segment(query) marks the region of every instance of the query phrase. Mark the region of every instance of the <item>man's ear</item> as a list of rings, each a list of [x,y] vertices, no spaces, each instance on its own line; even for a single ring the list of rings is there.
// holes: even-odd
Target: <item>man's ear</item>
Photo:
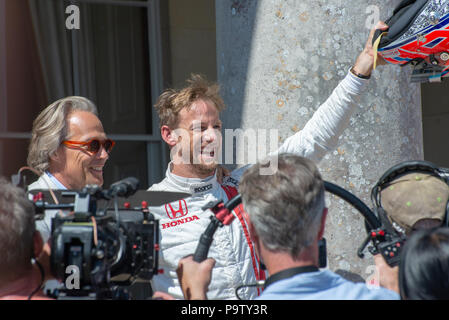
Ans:
[[[328,208],[324,208],[323,211],[322,215],[321,220],[320,228],[318,234],[318,240],[321,240],[323,238],[325,229],[326,220],[328,212]]]
[[[263,246],[263,244],[255,229],[253,224],[251,222],[248,215],[247,224],[249,229],[250,235],[251,240],[254,245],[256,253],[260,261],[261,267],[264,270],[268,269],[267,268],[264,262],[264,259],[262,250],[267,250]]]
[[[38,258],[42,252],[44,244],[41,235],[38,231],[35,231],[33,235],[33,258]]]
[[[178,142],[178,137],[172,129],[166,125],[162,125],[164,126],[161,126],[161,136],[164,141],[171,147],[174,147]]]
[[[247,223],[250,235],[250,237],[253,243],[257,243],[258,239],[258,236],[254,226],[251,221],[248,214],[246,214],[245,217],[245,219]]]
[[[50,167],[51,165],[52,167],[52,163],[54,164],[53,166],[57,165],[61,163],[65,163],[65,156],[64,151],[62,146],[59,146],[54,153],[49,156]]]
[[[59,159],[58,150],[49,156],[50,162],[58,162]]]

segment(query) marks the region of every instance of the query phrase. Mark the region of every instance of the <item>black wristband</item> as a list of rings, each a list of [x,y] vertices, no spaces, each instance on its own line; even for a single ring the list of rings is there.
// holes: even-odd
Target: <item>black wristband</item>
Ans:
[[[355,72],[354,67],[351,67],[350,72],[359,78],[364,79],[369,79],[371,78],[371,74],[367,76],[359,73]]]

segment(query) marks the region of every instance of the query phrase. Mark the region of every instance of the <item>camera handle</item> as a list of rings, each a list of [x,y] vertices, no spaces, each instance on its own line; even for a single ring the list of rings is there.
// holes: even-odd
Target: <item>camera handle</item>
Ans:
[[[206,229],[201,236],[195,252],[193,258],[193,260],[197,262],[201,262],[206,259],[211,245],[213,240],[213,236],[216,231],[218,227],[223,227],[224,225],[228,225],[233,221],[234,217],[231,211],[241,203],[241,197],[239,194],[229,200],[225,205],[221,200],[214,202],[210,203],[201,209],[205,210],[209,209],[215,214],[211,217],[211,221]]]
[[[334,184],[327,181],[324,181],[325,190],[339,197],[347,202],[357,209],[364,217],[366,221],[371,229],[375,229],[380,228],[381,224],[379,220],[369,207],[358,198],[354,195],[346,190]]]
[[[215,217],[211,217],[211,221],[208,226],[206,230],[201,236],[197,247],[193,257],[193,260],[197,262],[201,262],[205,260],[207,257],[209,249],[213,240],[213,236],[215,232],[220,225],[221,223]]]
[[[397,265],[399,263],[400,253],[404,244],[404,239],[395,234],[393,230],[386,225],[385,221],[382,221],[382,215],[378,208],[376,211],[380,218],[375,214],[357,197],[348,191],[336,185],[326,181],[324,181],[325,190],[333,194],[338,196],[353,206],[364,216],[368,234],[361,246],[357,249],[357,254],[360,258],[364,257],[363,251],[371,240],[373,247],[369,248],[370,253],[373,255],[381,253],[388,265],[393,266]]]

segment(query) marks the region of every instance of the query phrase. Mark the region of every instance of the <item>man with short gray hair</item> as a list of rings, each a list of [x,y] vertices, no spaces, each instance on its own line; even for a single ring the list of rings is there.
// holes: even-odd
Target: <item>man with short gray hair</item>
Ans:
[[[318,300],[399,299],[399,294],[383,288],[369,288],[363,283],[351,282],[328,270],[320,270],[318,243],[323,237],[327,212],[325,204],[325,192],[323,180],[315,164],[310,160],[294,154],[281,154],[278,158],[278,170],[272,175],[260,175],[260,169],[264,166],[259,163],[248,169],[243,175],[239,190],[245,210],[248,214],[248,224],[252,240],[261,259],[267,268],[269,276],[264,285],[264,291],[257,299],[274,300],[290,300],[303,299]],[[208,279],[195,274],[196,270],[204,270],[206,264],[213,266],[208,259],[200,266],[189,257],[180,261],[178,270],[184,294],[189,293],[191,297],[201,297],[196,288],[207,288]],[[190,282],[195,278],[195,283]]]

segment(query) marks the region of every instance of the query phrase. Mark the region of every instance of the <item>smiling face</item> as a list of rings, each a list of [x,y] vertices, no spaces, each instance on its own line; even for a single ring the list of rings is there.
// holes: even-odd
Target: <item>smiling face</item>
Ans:
[[[190,177],[198,177],[203,178],[214,174],[215,170],[218,165],[218,161],[222,140],[221,132],[222,124],[219,118],[219,112],[213,103],[207,99],[200,99],[192,103],[191,107],[181,110],[179,114],[178,130],[183,132],[180,136],[176,150],[179,150],[175,156],[183,157],[183,162],[175,166],[173,173],[183,176]],[[190,153],[187,159],[186,152]]]
[[[102,145],[100,149],[97,153],[88,152],[85,147],[72,147],[61,144],[55,154],[50,157],[50,166],[49,171],[65,186],[69,189],[81,189],[88,184],[95,184],[99,186],[103,186],[103,168],[110,155],[105,150]],[[107,138],[99,118],[92,113],[85,111],[74,111],[67,118],[68,130],[66,140],[85,142],[95,139],[103,141]]]

